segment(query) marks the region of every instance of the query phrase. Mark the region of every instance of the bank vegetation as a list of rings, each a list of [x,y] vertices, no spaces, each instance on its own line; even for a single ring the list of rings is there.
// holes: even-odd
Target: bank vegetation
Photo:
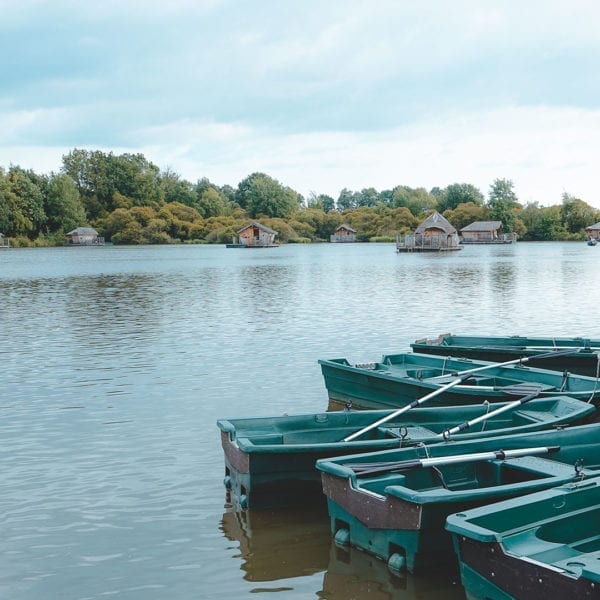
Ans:
[[[388,190],[363,189],[358,192],[343,188],[337,198],[312,192],[307,198],[264,173],[252,173],[234,187],[216,185],[204,177],[192,184],[170,169],[161,170],[141,154],[115,154],[76,148],[63,157],[60,173],[38,174],[15,165],[0,169],[0,232],[10,239],[12,247],[64,245],[66,232],[81,226],[92,226],[106,241],[116,244],[227,243],[245,225],[255,219],[278,232],[277,240],[284,243],[305,243],[325,241],[342,222],[357,230],[357,241],[394,241],[397,234],[412,232],[433,210],[440,211],[458,230],[474,221],[501,220],[506,232],[515,232],[520,240],[584,240],[586,227],[600,221],[600,211],[564,191],[560,204],[550,206],[536,202],[521,203],[515,194],[511,180],[498,178],[491,184],[486,196],[476,187],[467,183],[455,183],[443,188],[423,189],[400,185]]]

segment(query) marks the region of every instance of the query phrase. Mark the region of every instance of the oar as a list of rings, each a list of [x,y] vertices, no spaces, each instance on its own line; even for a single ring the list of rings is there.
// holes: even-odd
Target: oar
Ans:
[[[343,442],[349,442],[378,426],[398,416],[455,386],[463,382],[473,373],[492,368],[497,367],[526,362],[529,358],[522,358],[500,363],[494,363],[480,367],[452,374],[456,378],[434,391],[420,399],[416,400],[411,403],[354,433],[344,438]],[[571,349],[562,351],[550,352],[532,358],[547,358],[551,356],[557,356],[574,353]],[[507,386],[502,388],[490,388],[493,389],[500,389],[508,393],[516,393],[511,390],[511,386]],[[431,382],[436,379],[449,377],[445,375],[426,379],[427,382]],[[538,388],[536,387],[532,391]]]
[[[391,413],[375,422],[352,434],[344,438],[343,441],[347,442],[351,441],[374,428],[408,411],[413,408],[422,404],[434,397],[455,386],[462,382],[470,376],[470,373],[460,375],[455,379],[430,393]]]
[[[508,411],[528,402],[539,395],[541,391],[541,386],[537,390],[515,401],[508,403],[493,411],[475,418],[470,421],[466,421],[456,426],[446,430],[436,436],[444,439],[448,439],[452,435],[459,433],[481,422]]]
[[[542,360],[548,358],[577,353],[577,351],[572,349],[568,349],[566,350],[554,351],[546,353],[512,360],[501,363],[491,363],[491,364],[463,371],[451,373],[450,375],[454,376],[466,374],[470,374],[494,368],[508,366],[515,364],[528,362],[531,360]],[[448,375],[441,375],[424,379],[429,382],[439,379],[448,377]]]
[[[511,450],[500,450],[476,453],[433,458],[415,459],[411,459],[397,462],[350,464],[344,465],[350,468],[360,477],[368,475],[419,468],[434,467],[469,462],[475,462],[489,460],[503,460],[522,456],[548,454],[558,451],[561,446],[552,446],[548,447],[536,447]]]

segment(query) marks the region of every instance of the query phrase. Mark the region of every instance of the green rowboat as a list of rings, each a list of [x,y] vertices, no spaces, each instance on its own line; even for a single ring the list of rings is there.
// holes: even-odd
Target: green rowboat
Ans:
[[[551,598],[587,599],[600,597],[600,476],[559,486],[545,491],[451,515],[447,519],[446,529],[452,534],[459,563],[462,583],[469,597],[474,600],[547,600]]]
[[[477,403],[487,400],[491,402],[508,401],[517,394],[525,395],[532,386],[540,386],[540,396],[552,396],[562,394],[586,401],[600,400],[600,379],[525,366],[516,359],[516,364],[505,364],[415,353],[383,355],[380,362],[352,364],[345,358],[319,361],[330,400],[337,403],[348,404],[362,408],[395,408],[403,406],[450,383],[458,376],[471,375],[459,384],[448,389],[431,401],[431,405],[451,405]]]
[[[225,484],[230,489],[231,502],[239,508],[259,508],[303,505],[309,502],[324,502],[319,473],[315,468],[316,459],[396,448],[425,443],[439,443],[447,439],[455,441],[476,439],[552,428],[581,422],[594,412],[594,406],[565,396],[533,400],[510,409],[509,403],[502,403],[430,408],[415,408],[362,434],[352,441],[345,441],[346,437],[390,415],[393,411],[342,411],[301,415],[218,420],[225,461]],[[449,433],[451,429],[461,427],[460,431]]]
[[[398,571],[406,569],[413,573],[456,563],[450,534],[443,529],[448,515],[490,503],[580,480],[582,474],[590,477],[600,465],[600,424],[588,424],[552,431],[542,431],[470,441],[449,443],[318,460],[316,466],[321,471],[323,489],[327,498],[331,531],[337,543],[355,546],[386,561],[391,569]],[[587,467],[583,470],[580,461]]]
[[[533,367],[562,371],[594,377],[598,377],[600,366],[600,340],[587,338],[533,337],[512,336],[508,337],[496,336],[465,336],[444,334],[437,337],[420,339],[411,344],[412,350],[418,353],[470,358],[478,360],[502,362],[516,358],[527,357],[531,359],[528,364]],[[561,351],[571,349],[572,353],[536,360],[536,356],[553,351]]]

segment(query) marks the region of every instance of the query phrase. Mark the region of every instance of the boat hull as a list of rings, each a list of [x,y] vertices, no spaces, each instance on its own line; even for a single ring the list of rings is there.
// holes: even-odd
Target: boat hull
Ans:
[[[550,598],[598,598],[600,582],[600,479],[595,477],[520,498],[518,502],[508,501],[448,516],[447,529],[451,532],[460,567],[461,579],[469,597],[475,599],[501,600],[512,599],[543,600]]]
[[[574,464],[580,457],[592,468],[600,463],[600,424],[573,427],[562,430],[492,438],[486,440],[433,445],[426,449],[410,448],[317,461],[317,467],[322,473],[323,490],[327,497],[331,531],[337,543],[348,543],[399,567],[415,573],[440,564],[454,564],[451,536],[444,528],[446,517],[451,514],[507,498],[519,496],[575,480],[578,476]],[[436,481],[436,474],[425,469],[360,477],[356,466],[428,458],[441,458],[478,452],[485,452],[500,448],[504,450],[538,447],[555,444],[561,448],[550,458],[528,457],[503,461],[487,461],[474,470],[473,464],[461,463],[439,470],[443,478]]]
[[[420,339],[411,344],[412,351],[419,353],[468,358],[478,360],[497,362],[503,362],[520,358],[528,358],[528,365],[532,367],[569,372],[597,378],[599,371],[600,340],[579,338],[522,337],[518,336],[505,337],[477,336],[458,336],[446,334],[430,339]],[[573,347],[573,353],[540,359],[534,357],[547,353]]]
[[[540,386],[540,397],[564,394],[585,401],[600,399],[600,381],[594,378],[517,365],[497,366],[490,362],[413,353],[393,355],[384,355],[380,362],[354,365],[344,358],[319,361],[329,397],[332,402],[364,408],[396,408],[404,406],[433,392],[451,381],[457,374],[473,369],[486,367],[464,383],[450,388],[428,401],[429,405],[441,406],[478,403],[487,400],[491,402],[505,402],[514,399],[521,385],[525,391],[527,386]]]
[[[352,441],[344,441],[346,437],[390,415],[392,411],[342,411],[290,416],[224,420],[216,421],[221,431],[221,442],[225,459],[225,482],[229,489],[232,503],[241,508],[263,508],[298,505],[309,503],[325,503],[319,475],[315,468],[316,459],[390,449],[422,443],[442,443],[441,433],[451,428],[484,416],[492,410],[489,404],[452,407],[417,408],[384,423]],[[592,405],[564,396],[534,400],[466,428],[462,432],[448,436],[455,442],[546,429],[582,421],[595,410]],[[496,404],[493,408],[503,408],[506,404]]]

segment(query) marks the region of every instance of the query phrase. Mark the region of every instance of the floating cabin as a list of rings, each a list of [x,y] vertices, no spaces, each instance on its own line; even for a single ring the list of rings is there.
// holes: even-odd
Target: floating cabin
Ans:
[[[398,235],[396,246],[397,252],[429,252],[456,251],[462,249],[457,231],[441,214],[436,211],[429,216],[415,231],[414,234]]]
[[[98,235],[98,232],[94,229],[90,227],[79,227],[66,234],[67,240],[66,246],[99,246],[104,245],[104,238]]]
[[[600,222],[585,228],[586,231],[590,240],[593,240],[600,241]]]
[[[461,244],[508,244],[516,242],[517,237],[515,233],[503,233],[502,230],[503,225],[501,221],[476,221],[461,229],[460,232],[462,236]]]
[[[342,224],[338,226],[330,237],[330,243],[341,243],[356,242],[356,236],[357,232],[352,228],[346,224]]]
[[[9,238],[6,238],[1,232],[0,235],[0,249],[3,248],[9,248],[10,246],[10,242]]]
[[[227,244],[226,247],[231,248],[261,248],[276,247],[280,245],[274,241],[277,232],[255,221],[237,231],[237,237],[234,236],[231,244]]]

